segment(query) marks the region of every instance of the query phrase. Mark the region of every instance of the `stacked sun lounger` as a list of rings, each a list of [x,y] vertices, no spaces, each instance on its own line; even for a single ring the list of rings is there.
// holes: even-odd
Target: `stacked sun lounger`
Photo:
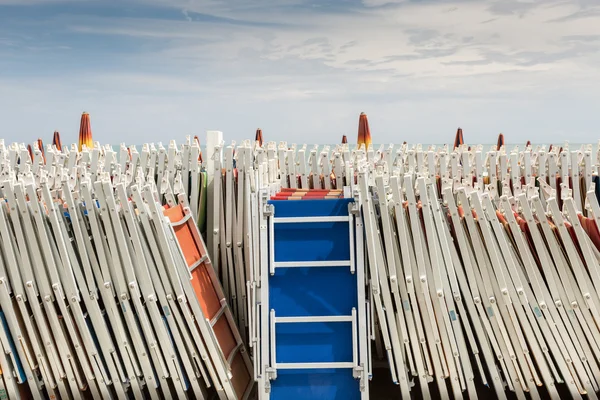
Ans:
[[[596,192],[598,165],[592,163],[591,145],[574,150],[527,146],[523,149],[469,147],[459,144],[455,149],[414,146],[350,149],[346,144],[323,150],[320,159],[314,150],[308,158],[311,173],[298,173],[305,156],[293,146],[268,144],[255,149],[258,189],[265,191],[257,210],[265,230],[278,215],[263,211],[269,199],[289,199],[288,193],[323,193],[334,188],[358,203],[360,219],[365,229],[357,246],[364,247],[366,258],[361,266],[366,273],[365,307],[368,317],[366,329],[373,344],[372,356],[366,366],[368,377],[372,371],[372,360],[385,359],[402,398],[475,398],[483,396],[530,398],[595,398],[600,385],[598,342],[597,288],[600,261],[598,225],[600,214]],[[259,376],[259,398],[277,397],[263,381],[276,382],[277,360],[264,360],[272,351],[263,356],[264,376]],[[254,278],[268,273],[273,260],[264,259],[255,267]],[[259,250],[268,254],[275,245],[266,234],[259,242]],[[251,309],[264,307],[264,301],[251,294]],[[368,398],[368,391],[359,389],[348,398]],[[267,333],[259,330],[250,337],[258,344]],[[251,293],[261,287],[260,278],[247,285]],[[330,280],[330,291],[344,293]],[[249,317],[258,319],[260,312],[249,310]],[[294,197],[302,202],[306,195]],[[288,167],[295,161],[297,170]]]
[[[600,154],[587,145],[580,148],[483,146],[408,146],[355,147],[347,144],[310,148],[280,143],[247,141],[225,145],[221,132],[208,132],[202,158],[198,141],[187,138],[182,145],[145,144],[141,148],[121,146],[116,152],[109,146],[47,148],[0,143],[0,301],[1,391],[9,398],[151,398],[368,399],[374,365],[386,364],[399,398],[596,398],[600,385],[600,231],[599,178]]]
[[[170,179],[170,161],[159,152],[165,168],[146,167],[139,157],[125,151],[118,160],[110,148],[59,151],[50,147],[45,151],[45,161],[36,147],[31,158],[24,146],[0,144],[2,202],[0,206],[0,303],[3,321],[0,337],[2,348],[2,388],[9,398],[61,398],[130,399],[197,398],[244,399],[250,397],[253,386],[252,364],[213,268],[193,213],[179,171],[176,179]]]

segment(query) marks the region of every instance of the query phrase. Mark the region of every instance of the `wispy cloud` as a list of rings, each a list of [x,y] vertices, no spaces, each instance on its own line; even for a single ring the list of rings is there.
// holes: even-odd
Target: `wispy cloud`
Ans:
[[[159,140],[214,129],[223,130],[228,139],[246,138],[260,125],[268,139],[308,142],[336,142],[343,133],[353,136],[358,112],[369,112],[375,141],[448,142],[459,124],[478,141],[489,142],[502,130],[509,140],[557,141],[567,132],[571,141],[594,141],[600,119],[591,102],[600,88],[600,15],[592,0],[443,0],[326,0],[318,2],[303,0],[163,0],[89,1],[0,0],[0,107],[3,111],[3,135],[8,140],[31,140],[59,128],[74,140],[80,111],[90,111],[97,138],[107,142]],[[38,117],[30,118],[33,109]]]
[[[577,20],[584,19],[597,19],[600,15],[600,7],[595,8],[591,8],[581,9],[567,15],[556,18],[550,21],[555,22],[564,22]]]

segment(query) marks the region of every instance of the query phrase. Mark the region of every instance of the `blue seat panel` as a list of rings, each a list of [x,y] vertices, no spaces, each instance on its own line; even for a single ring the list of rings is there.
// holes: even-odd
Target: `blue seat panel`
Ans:
[[[335,362],[352,362],[352,322],[311,322],[313,323],[277,323],[275,327],[276,353],[276,362],[281,363]]]
[[[349,235],[349,226],[348,222],[319,222],[317,223],[277,223],[274,227],[274,249],[275,261],[279,262],[302,261],[323,261],[348,260],[350,256]]]
[[[360,399],[359,382],[353,378],[351,369],[326,369],[316,370],[311,369],[307,370],[279,370],[277,373],[277,379],[271,382],[271,399],[299,400],[326,399],[329,400],[356,400]]]
[[[301,267],[299,268],[279,268],[275,270],[275,275],[271,276],[269,282],[269,300],[270,308],[275,309],[277,316],[304,316],[327,315],[350,315],[353,307],[357,308],[358,301],[357,294],[357,279],[356,274],[351,274],[349,267]]]

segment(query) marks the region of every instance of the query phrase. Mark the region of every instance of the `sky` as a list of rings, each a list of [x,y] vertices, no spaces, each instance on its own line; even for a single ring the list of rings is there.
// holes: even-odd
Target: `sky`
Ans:
[[[452,143],[457,128],[462,126],[467,143],[495,143],[498,133],[504,133],[507,143],[597,142],[600,137],[600,1],[592,0],[105,0],[0,0],[0,137],[9,142],[51,141],[53,130],[60,130],[63,144],[77,141],[80,113],[90,112],[94,139],[106,144],[183,141],[186,135],[198,135],[203,141],[207,130],[222,130],[226,142],[253,139],[256,128],[262,128],[264,139],[292,143],[339,143],[343,134],[355,142],[360,112],[368,113],[373,143]]]

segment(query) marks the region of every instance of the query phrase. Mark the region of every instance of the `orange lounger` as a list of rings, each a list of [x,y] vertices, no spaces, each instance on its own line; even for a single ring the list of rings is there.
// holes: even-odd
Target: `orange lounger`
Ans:
[[[189,208],[179,205],[163,210],[164,214],[169,218],[191,274],[191,282],[205,318],[210,324],[227,368],[234,391],[237,399],[247,399],[253,387],[253,377],[252,364],[225,298],[224,293],[208,256],[205,244],[194,222]]]

